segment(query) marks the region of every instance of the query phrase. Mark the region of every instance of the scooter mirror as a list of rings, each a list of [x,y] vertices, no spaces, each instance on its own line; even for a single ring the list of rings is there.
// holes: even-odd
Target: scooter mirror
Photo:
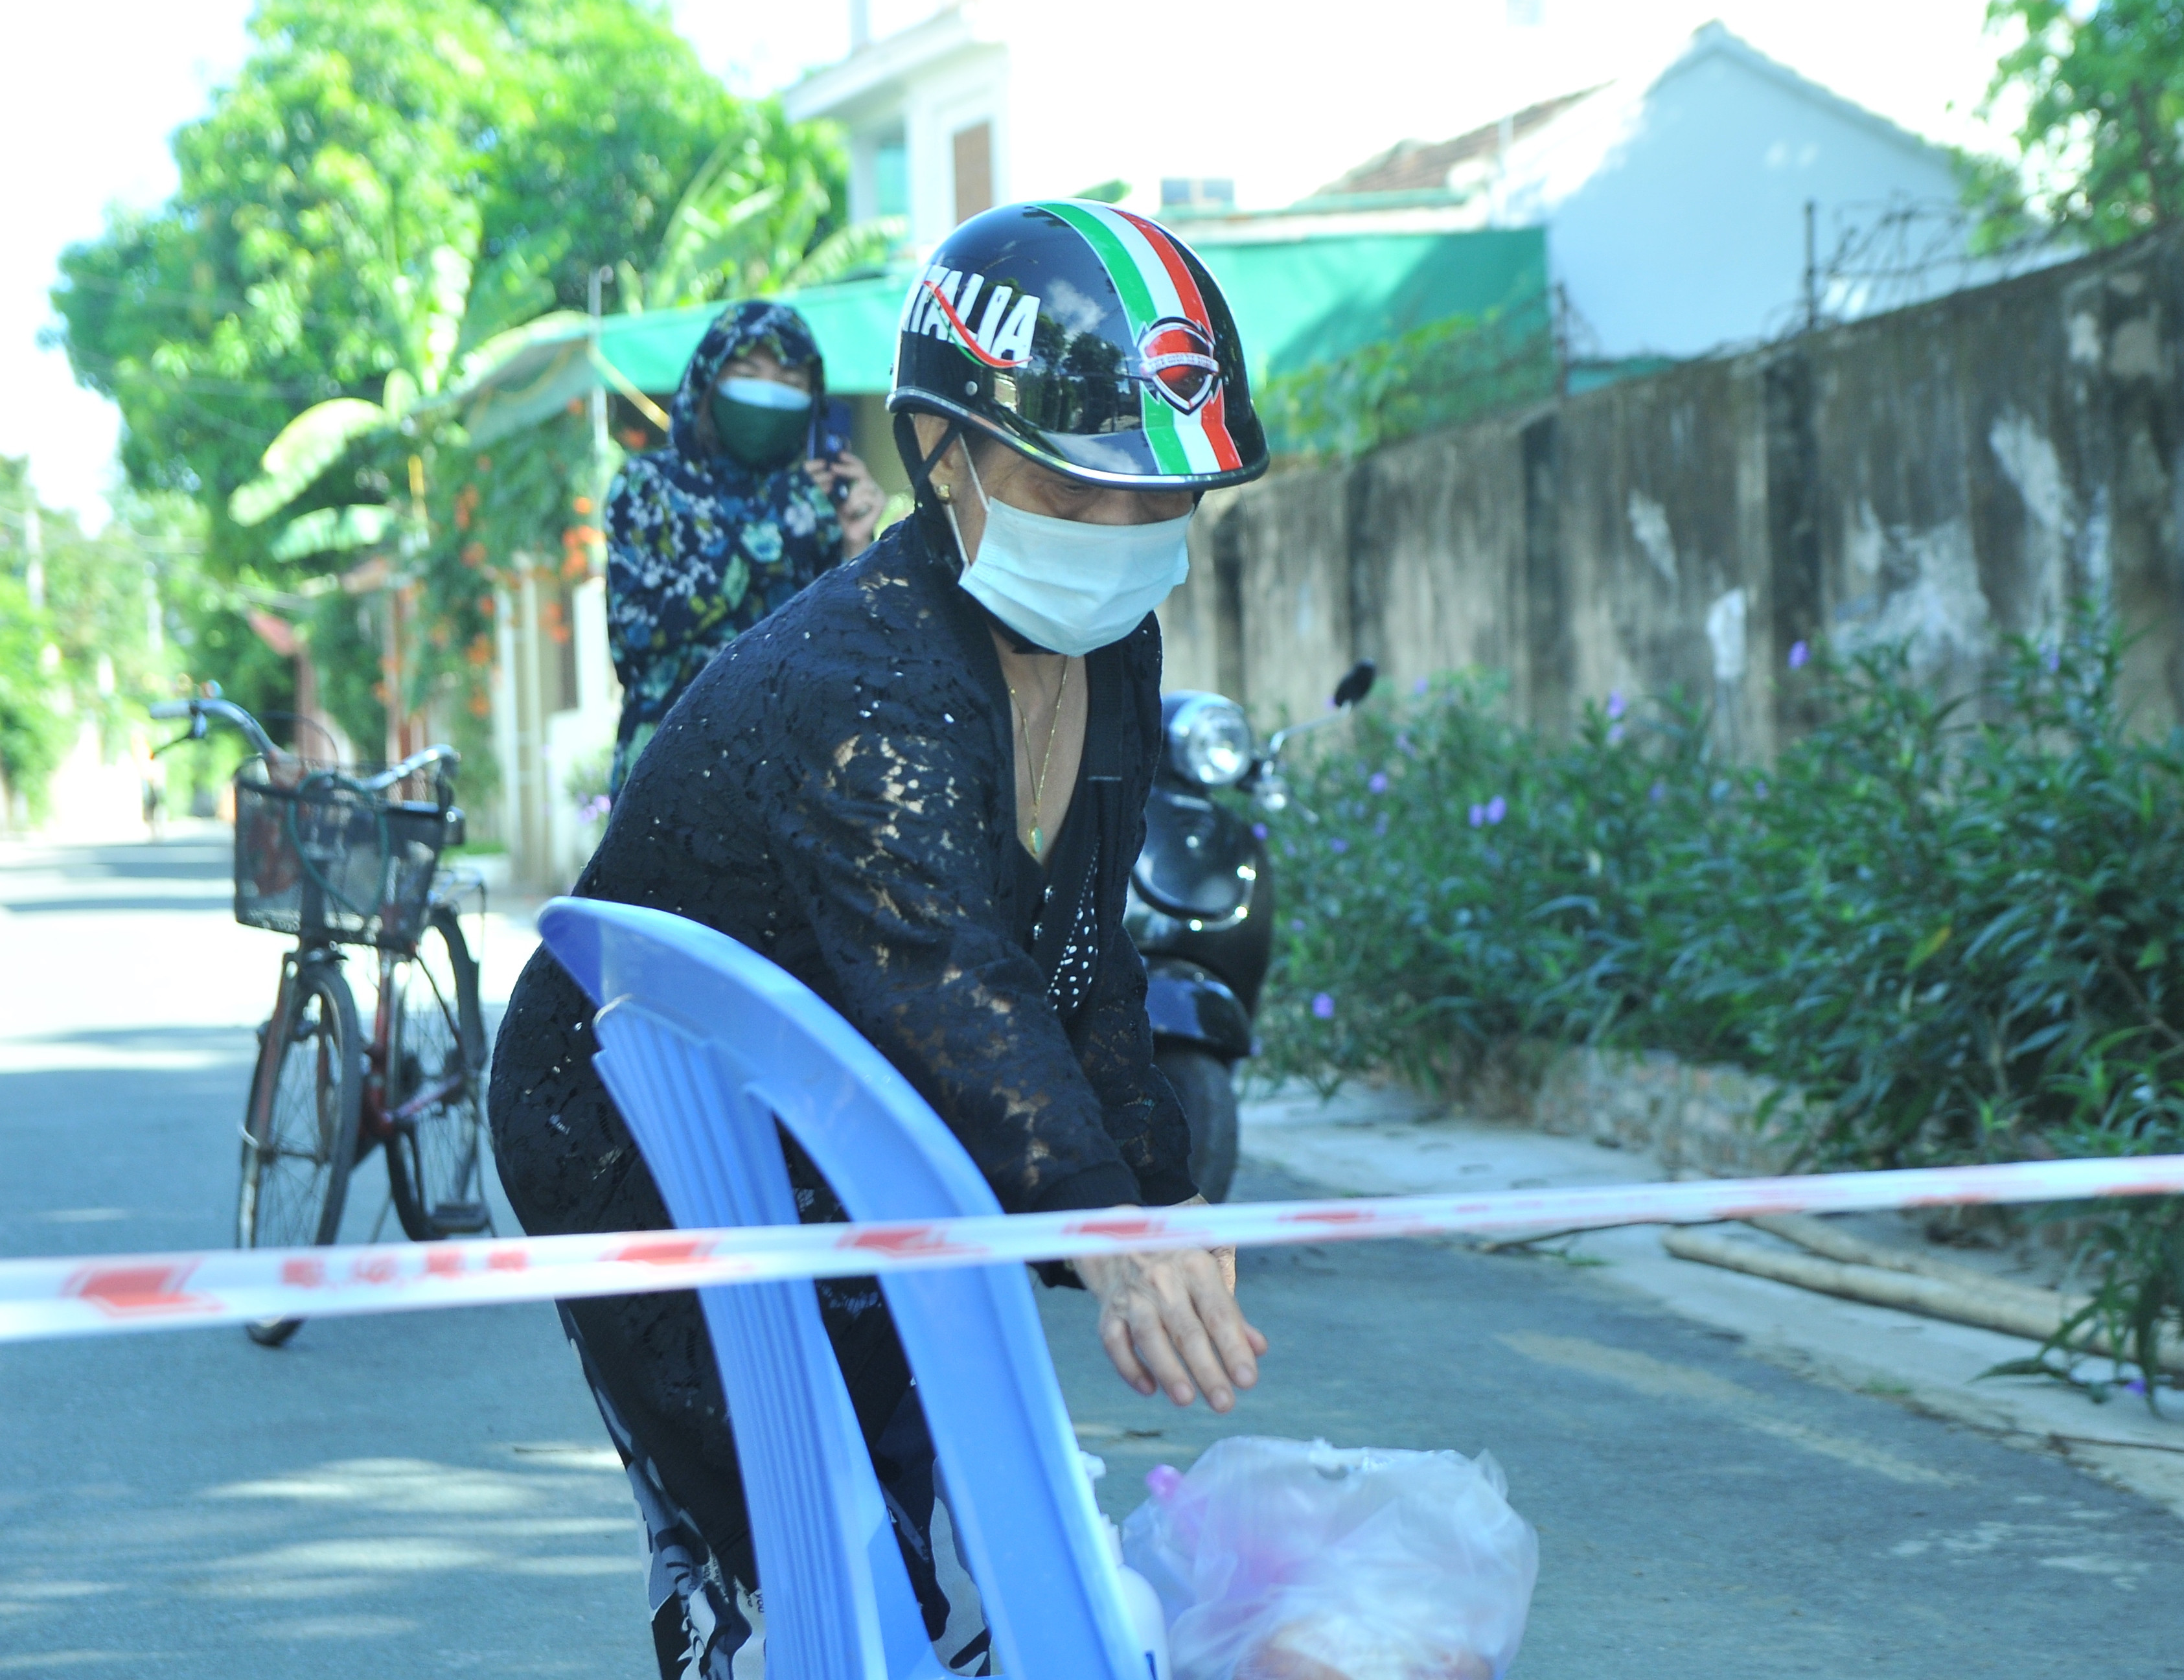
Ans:
[[[1332,703],[1337,708],[1350,706],[1362,701],[1371,692],[1377,678],[1377,666],[1374,661],[1367,659],[1360,661],[1349,670],[1333,692]]]

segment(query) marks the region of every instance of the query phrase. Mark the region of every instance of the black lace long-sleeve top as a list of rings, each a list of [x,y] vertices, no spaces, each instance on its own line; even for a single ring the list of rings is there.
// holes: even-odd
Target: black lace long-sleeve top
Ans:
[[[1122,926],[1128,873],[1143,840],[1143,807],[1158,756],[1160,644],[1155,619],[1087,661],[1090,707],[1084,767],[1057,847],[1050,902],[1016,835],[1011,705],[984,618],[914,517],[724,648],[674,708],[633,772],[577,893],[660,907],[723,929],[796,974],[868,1037],[936,1108],[1011,1212],[1178,1201],[1190,1196],[1187,1127],[1174,1095],[1153,1065],[1144,968]],[[566,1231],[665,1224],[655,1191],[590,1065],[589,1003],[543,950],[520,980],[495,1051],[491,1106],[503,1176],[528,1230]]]

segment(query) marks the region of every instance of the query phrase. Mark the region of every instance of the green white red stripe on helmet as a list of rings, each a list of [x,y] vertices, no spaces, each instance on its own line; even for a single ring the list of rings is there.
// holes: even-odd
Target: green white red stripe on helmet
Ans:
[[[1057,217],[1079,234],[1105,269],[1123,304],[1139,354],[1139,380],[1144,428],[1156,460],[1165,472],[1182,476],[1235,470],[1241,458],[1227,426],[1224,384],[1216,352],[1214,326],[1195,279],[1174,239],[1152,221],[1099,203],[1042,200],[1037,207]]]

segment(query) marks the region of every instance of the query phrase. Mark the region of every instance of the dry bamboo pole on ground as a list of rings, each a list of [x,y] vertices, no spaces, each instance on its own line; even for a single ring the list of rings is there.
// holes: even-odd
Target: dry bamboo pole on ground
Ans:
[[[2052,1307],[2059,1299],[2066,1314],[2082,1309],[2090,1298],[2000,1277],[1951,1259],[1864,1239],[1825,1220],[1806,1215],[1758,1215],[1744,1222],[1825,1258],[1847,1264],[1865,1265],[1926,1277],[1976,1291],[1990,1291],[2032,1303]]]
[[[1663,1234],[1664,1248],[1675,1256],[1844,1298],[1908,1311],[2045,1342],[2083,1300],[1987,1277],[1983,1274],[1917,1256],[1900,1257],[1922,1263],[1919,1270],[1782,1252],[1700,1230],[1674,1229]],[[2184,1374],[2184,1348],[2171,1348],[2163,1356],[2164,1369]],[[1829,1232],[1830,1248],[1869,1247],[1843,1232]],[[2096,1341],[2092,1351],[2108,1354],[2106,1342]],[[1925,1267],[1951,1274],[1934,1276]]]

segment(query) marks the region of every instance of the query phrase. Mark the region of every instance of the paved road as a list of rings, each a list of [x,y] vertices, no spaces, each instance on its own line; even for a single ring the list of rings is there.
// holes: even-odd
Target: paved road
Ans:
[[[1045,1298],[1062,1378],[1085,1442],[1110,1463],[1102,1499],[1118,1515],[1137,1501],[1144,1471],[1236,1431],[1496,1453],[1542,1538],[1543,1572],[1519,1680],[1691,1680],[1691,1676],[2146,1677],[2184,1674],[2184,1527],[2147,1502],[1873,1398],[1809,1385],[1633,1298],[1601,1271],[1415,1243],[1247,1255],[1247,1301],[1276,1343],[1263,1385],[1224,1421],[1138,1399],[1104,1370],[1081,1295]],[[0,1348],[0,1676],[156,1672],[179,1680],[448,1674],[644,1677],[640,1575],[627,1498],[549,1310],[514,1309],[313,1324],[277,1353],[223,1331]],[[0,852],[0,1253],[48,1253],[217,1244],[228,1238],[237,1117],[277,943],[226,920],[226,857],[215,846]],[[521,958],[521,936],[504,931],[488,946],[489,983]],[[357,1194],[361,1236],[378,1207],[367,1176]],[[1262,1196],[1296,1187],[1262,1171],[1243,1187]]]

